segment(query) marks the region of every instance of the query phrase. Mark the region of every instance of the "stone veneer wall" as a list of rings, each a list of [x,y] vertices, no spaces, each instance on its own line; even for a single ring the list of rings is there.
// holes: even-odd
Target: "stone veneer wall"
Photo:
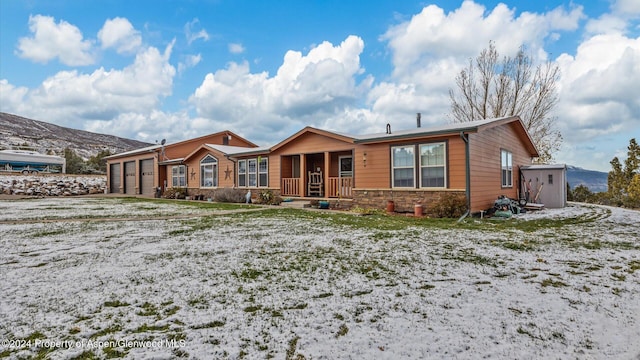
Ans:
[[[395,212],[414,212],[414,207],[417,203],[423,205],[423,210],[426,215],[429,207],[433,202],[440,200],[441,196],[445,194],[458,194],[465,195],[465,191],[440,191],[418,190],[361,189],[353,189],[353,206],[358,206],[362,208],[367,208],[386,209],[388,200],[394,200]]]
[[[202,195],[205,200],[209,198],[215,198],[216,191],[222,189],[227,189],[225,188],[208,189],[194,188],[187,188],[187,195],[193,197],[200,195]],[[234,188],[242,191],[245,195],[247,191],[251,190],[251,197],[253,201],[255,201],[259,192],[263,190],[271,190],[276,196],[280,196],[280,189],[258,188]]]

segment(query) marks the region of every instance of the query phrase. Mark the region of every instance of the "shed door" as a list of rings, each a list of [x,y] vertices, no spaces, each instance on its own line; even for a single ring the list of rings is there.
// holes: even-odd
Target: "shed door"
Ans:
[[[124,162],[125,180],[125,194],[134,195],[136,194],[135,183],[136,185],[136,180],[135,161],[129,162]]]
[[[110,185],[109,192],[112,193],[119,193],[121,184],[121,168],[119,163],[115,164],[110,164]]]
[[[140,193],[144,195],[154,195],[154,161],[155,160],[151,159],[140,160],[141,178],[140,189]]]

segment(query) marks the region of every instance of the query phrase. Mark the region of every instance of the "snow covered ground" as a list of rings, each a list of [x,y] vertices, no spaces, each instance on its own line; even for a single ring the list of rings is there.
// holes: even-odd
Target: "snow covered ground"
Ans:
[[[233,214],[188,206],[184,203],[134,202],[110,198],[58,198],[0,202],[0,357],[19,358],[40,355],[55,359],[125,357],[130,359],[190,357],[194,358],[417,359],[536,359],[547,358],[574,359],[637,359],[640,355],[640,213],[622,209],[573,205],[565,209],[540,211],[505,221],[471,219],[462,224],[443,227],[441,223],[402,217],[401,229],[391,219],[337,215],[288,209]],[[168,215],[194,215],[189,219],[149,220],[149,216]],[[86,220],[110,215],[114,221]]]

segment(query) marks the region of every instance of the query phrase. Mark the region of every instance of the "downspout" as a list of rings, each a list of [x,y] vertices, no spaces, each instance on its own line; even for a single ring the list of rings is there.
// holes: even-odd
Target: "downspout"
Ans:
[[[471,211],[471,199],[470,178],[471,180],[470,173],[470,154],[469,135],[464,133],[464,131],[461,131],[460,134],[461,139],[465,142],[465,157],[466,177],[465,175],[466,186],[465,190],[467,201],[467,211],[459,218],[458,222],[460,222],[465,218],[470,215]]]

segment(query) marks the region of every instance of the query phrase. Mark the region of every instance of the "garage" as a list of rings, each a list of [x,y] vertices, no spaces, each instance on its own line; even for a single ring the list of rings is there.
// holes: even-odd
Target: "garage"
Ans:
[[[152,196],[154,195],[154,159],[146,159],[140,161],[141,176],[140,189],[140,194]]]
[[[136,173],[135,160],[130,162],[124,162],[125,180],[125,194],[134,195],[136,194]]]
[[[121,167],[119,163],[115,163],[117,164],[111,164],[110,167],[109,190],[110,193],[118,193],[120,192],[121,182]]]

